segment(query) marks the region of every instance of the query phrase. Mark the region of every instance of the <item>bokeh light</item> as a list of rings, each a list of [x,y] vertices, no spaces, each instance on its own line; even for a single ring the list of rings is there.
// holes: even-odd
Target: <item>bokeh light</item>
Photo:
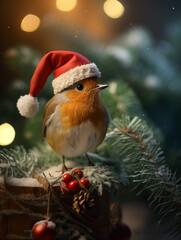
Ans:
[[[121,17],[124,13],[124,7],[119,1],[115,0],[108,0],[104,2],[104,6],[103,7],[106,14],[111,18],[117,18]]]
[[[15,137],[15,131],[13,127],[9,124],[7,123],[3,123],[5,124],[0,125],[0,144],[1,146],[5,146],[11,144],[13,141]]]
[[[35,15],[31,14],[27,14],[29,15],[26,15],[23,19],[21,23],[21,29],[26,32],[33,32],[37,30],[40,24],[40,18]]]
[[[60,10],[66,12],[73,10],[76,6],[77,4],[77,0],[57,0],[56,3],[56,7]]]

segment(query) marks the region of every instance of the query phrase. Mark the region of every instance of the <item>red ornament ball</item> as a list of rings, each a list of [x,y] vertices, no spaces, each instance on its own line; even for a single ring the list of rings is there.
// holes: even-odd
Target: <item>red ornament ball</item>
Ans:
[[[69,190],[73,192],[77,192],[79,189],[79,183],[76,181],[74,180],[70,182],[68,186]]]
[[[79,178],[81,178],[83,177],[83,172],[79,169],[76,169],[77,174],[78,172]]]
[[[37,221],[39,222],[35,223],[32,229],[32,239],[35,240],[53,240],[55,239],[56,231],[56,227],[55,223],[54,223],[51,221],[45,220],[41,220],[43,221]]]
[[[119,223],[117,224],[114,226],[113,226],[110,236],[110,240],[130,240],[131,238],[131,232],[130,228],[125,224],[123,223]]]
[[[81,184],[84,185],[85,188],[88,188],[90,184],[88,179],[84,178],[83,177],[80,181]]]
[[[69,184],[73,179],[71,175],[72,174],[66,173],[63,175],[63,181],[67,184]]]
[[[63,183],[61,187],[61,192],[66,195],[67,194],[71,193],[70,192],[68,188],[68,184],[64,183]]]

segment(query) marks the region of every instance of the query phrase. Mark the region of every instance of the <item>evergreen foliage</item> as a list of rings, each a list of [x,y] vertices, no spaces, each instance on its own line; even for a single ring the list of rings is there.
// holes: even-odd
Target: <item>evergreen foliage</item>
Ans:
[[[107,167],[100,166],[96,166],[94,167],[85,167],[84,170],[84,175],[91,183],[92,184],[89,190],[91,192],[95,191],[96,189],[100,196],[101,195],[103,194],[103,189],[111,189],[111,191],[115,190],[119,190],[120,186],[120,181],[118,177]]]
[[[115,117],[120,117],[125,114],[130,115],[138,115],[143,116],[143,110],[141,105],[137,97],[134,92],[127,83],[126,83],[121,79],[109,82],[109,87],[102,92],[101,94],[103,101],[105,105],[108,109],[112,119],[117,118]]]
[[[181,236],[181,232],[180,228],[181,224],[181,178],[177,178],[175,173],[173,173],[166,163],[163,154],[163,152],[153,135],[153,132],[144,121],[137,117],[131,118],[127,116],[120,120],[114,120],[110,128],[111,132],[107,135],[107,140],[113,149],[123,161],[126,166],[127,172],[139,194],[145,192],[149,195],[148,200],[158,214],[161,216],[160,219],[166,222],[168,230],[177,235]]]
[[[20,178],[23,177],[28,177],[31,175],[35,168],[37,161],[37,159],[29,154],[25,149],[23,146],[18,146],[14,149],[8,150],[4,148],[3,150],[0,150],[0,176],[7,176]]]

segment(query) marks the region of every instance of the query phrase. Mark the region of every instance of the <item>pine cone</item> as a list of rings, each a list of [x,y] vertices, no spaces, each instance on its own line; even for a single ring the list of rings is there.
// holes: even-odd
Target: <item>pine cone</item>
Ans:
[[[73,210],[79,215],[83,213],[86,213],[95,206],[95,202],[94,198],[90,195],[90,193],[84,190],[81,190],[81,191],[74,195]]]

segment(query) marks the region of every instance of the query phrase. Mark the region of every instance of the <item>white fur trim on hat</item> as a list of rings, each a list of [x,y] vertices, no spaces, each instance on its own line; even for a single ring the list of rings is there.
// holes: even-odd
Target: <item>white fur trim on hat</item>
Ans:
[[[19,111],[19,113],[23,116],[27,118],[31,118],[38,112],[39,108],[39,103],[36,97],[34,97],[30,95],[23,95],[25,96],[21,96],[18,100],[17,103],[17,107]]]
[[[52,83],[53,89],[55,94],[70,86],[79,81],[84,79],[92,77],[97,77],[98,79],[101,75],[101,73],[97,67],[96,64],[92,63],[88,64],[86,64],[84,65],[78,66],[62,74],[53,80]]]

